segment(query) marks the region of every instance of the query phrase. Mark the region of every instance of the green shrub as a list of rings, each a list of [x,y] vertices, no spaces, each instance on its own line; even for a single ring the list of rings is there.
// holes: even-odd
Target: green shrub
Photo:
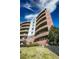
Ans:
[[[59,44],[59,29],[55,27],[52,26],[50,29],[48,37],[49,41],[49,44],[52,45],[58,46]]]
[[[27,47],[38,46],[39,46],[39,44],[34,42],[35,43],[26,44]]]

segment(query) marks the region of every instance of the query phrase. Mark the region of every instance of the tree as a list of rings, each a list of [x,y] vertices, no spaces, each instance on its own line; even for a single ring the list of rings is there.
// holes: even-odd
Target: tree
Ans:
[[[59,45],[59,29],[55,27],[51,26],[48,37],[49,41],[49,44],[52,45]]]

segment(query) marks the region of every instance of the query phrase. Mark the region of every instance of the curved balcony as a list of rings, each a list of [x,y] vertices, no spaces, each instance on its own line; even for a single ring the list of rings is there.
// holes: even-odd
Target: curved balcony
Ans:
[[[24,22],[19,25],[27,24],[30,24],[30,22]]]
[[[26,39],[28,37],[26,36],[20,36],[20,39]]]
[[[23,42],[25,40],[21,39],[20,38],[20,42]]]
[[[48,32],[43,32],[41,33],[34,38],[37,39],[44,36],[48,35]]]
[[[46,15],[45,12],[43,13],[36,18],[39,19],[45,15]],[[37,19],[36,21],[38,21]]]
[[[48,35],[44,36],[43,36],[36,39],[33,41],[36,42],[46,40],[48,39]]]
[[[25,26],[27,27],[20,27],[20,29],[27,28],[29,28],[29,26]]]
[[[47,10],[45,9],[41,12],[40,13],[37,17],[37,18],[43,13]]]
[[[29,22],[25,22],[27,21],[23,22],[20,24],[31,23]]]
[[[43,32],[49,31],[48,30],[48,28],[46,27],[42,29],[35,33],[35,36]]]
[[[28,32],[28,30],[22,30],[19,32]]]
[[[38,26],[36,26],[36,30],[43,26],[47,25],[47,22],[45,21]]]
[[[45,22],[47,21],[45,20],[43,20],[43,21],[36,25],[36,28],[40,25],[44,23]]]
[[[20,34],[20,36],[28,36],[28,34]]]
[[[28,32],[20,32],[20,34],[28,34]]]
[[[31,25],[23,25],[20,27],[29,27]]]
[[[46,16],[44,16],[39,19],[37,19],[38,21],[37,20],[36,25],[40,22],[46,19]]]
[[[23,24],[19,26],[23,27],[26,26],[30,26],[30,24]]]
[[[41,30],[45,29],[49,26],[46,25],[44,26],[43,26],[36,30],[36,33],[40,31]]]
[[[29,30],[29,28],[22,28],[19,30]]]
[[[25,38],[21,38],[20,41],[25,41]]]

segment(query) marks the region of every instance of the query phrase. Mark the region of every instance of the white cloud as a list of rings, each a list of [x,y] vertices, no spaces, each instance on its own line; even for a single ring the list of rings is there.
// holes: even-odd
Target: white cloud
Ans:
[[[36,3],[32,0],[31,1],[33,4],[34,2],[36,6],[37,5],[41,10],[45,8],[46,8],[51,12],[53,12],[56,8],[56,3],[60,0],[39,0],[39,3]],[[30,4],[30,3],[26,3],[21,6],[25,8],[26,8],[34,12],[34,10],[30,7],[34,7],[35,6]]]
[[[38,4],[37,2],[36,4],[41,10],[45,8],[47,8],[50,12],[50,13],[54,11],[56,9],[57,5],[55,4],[59,1],[57,0],[40,0]],[[31,15],[27,15],[26,14],[25,19],[30,20],[36,17],[38,14],[29,14]],[[33,7],[31,4],[27,3],[22,6],[24,7],[32,11],[34,11],[30,8]],[[32,2],[33,2],[33,1],[32,0]]]
[[[32,11],[34,11],[30,8],[33,7],[28,3],[23,4],[21,7],[23,7]]]
[[[38,14],[29,14],[31,15],[26,15],[25,18],[26,19],[28,20],[26,21],[34,19],[37,15]]]
[[[41,9],[46,8],[51,12],[53,12],[56,8],[56,2],[57,4],[58,0],[40,0],[40,4],[37,5],[41,8]]]

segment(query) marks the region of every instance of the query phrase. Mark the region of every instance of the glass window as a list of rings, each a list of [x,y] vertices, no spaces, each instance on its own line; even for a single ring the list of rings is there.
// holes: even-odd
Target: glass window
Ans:
[[[32,31],[31,33],[33,33]]]
[[[34,22],[33,21],[33,23],[34,23]]]
[[[31,29],[34,30],[34,28]]]

